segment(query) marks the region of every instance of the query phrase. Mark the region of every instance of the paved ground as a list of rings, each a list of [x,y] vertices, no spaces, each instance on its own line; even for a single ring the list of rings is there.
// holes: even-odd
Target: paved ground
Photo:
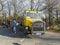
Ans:
[[[47,31],[45,35],[41,36],[38,38],[34,37],[36,38],[33,37],[33,38],[28,37],[21,33],[21,32],[17,35],[12,32],[12,30],[8,29],[0,29],[0,45],[60,45],[60,35],[58,34],[48,32]]]

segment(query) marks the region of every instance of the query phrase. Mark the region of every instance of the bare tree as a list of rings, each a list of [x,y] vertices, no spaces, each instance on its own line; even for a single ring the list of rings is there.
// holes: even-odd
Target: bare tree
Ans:
[[[58,0],[46,0],[47,8],[46,6],[49,16],[49,25],[51,25],[51,20],[52,12],[54,8],[58,3]]]
[[[4,11],[4,0],[0,0],[1,7],[2,7],[0,11],[1,11],[3,18],[4,20],[6,17],[5,13],[6,14]]]
[[[3,9],[4,5],[3,2],[0,0],[1,7],[2,7],[0,11],[4,12],[4,7]],[[3,14],[2,13],[2,15],[3,15]]]
[[[10,20],[11,16],[11,2],[9,2],[7,1],[8,8],[9,18]]]
[[[60,9],[59,5],[60,7],[60,4],[57,4],[56,8],[56,12],[57,22],[58,25],[58,17]],[[59,0],[59,2],[60,2],[60,1]]]
[[[33,8],[34,0],[31,0],[31,10],[33,10]]]
[[[16,11],[17,5],[17,0],[12,0],[12,4],[14,8],[14,13],[13,13],[15,20],[17,17],[16,18],[17,15],[17,9]]]

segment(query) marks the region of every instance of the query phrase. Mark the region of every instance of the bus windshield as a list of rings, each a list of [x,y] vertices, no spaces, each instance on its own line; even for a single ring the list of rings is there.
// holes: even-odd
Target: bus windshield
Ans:
[[[35,13],[31,13],[29,12],[25,15],[28,16],[31,18],[41,18],[40,15],[41,14]]]

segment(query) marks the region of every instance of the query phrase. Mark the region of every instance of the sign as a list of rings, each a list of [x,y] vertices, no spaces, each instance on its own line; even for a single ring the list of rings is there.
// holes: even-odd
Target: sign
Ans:
[[[41,11],[31,10],[26,10],[26,12],[35,13],[41,13]]]

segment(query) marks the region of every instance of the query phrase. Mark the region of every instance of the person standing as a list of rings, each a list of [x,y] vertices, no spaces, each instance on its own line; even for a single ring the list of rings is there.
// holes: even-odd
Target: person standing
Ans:
[[[15,34],[16,32],[16,25],[17,23],[15,19],[14,20],[13,25],[13,30]]]
[[[6,28],[8,28],[8,22],[5,23]]]

